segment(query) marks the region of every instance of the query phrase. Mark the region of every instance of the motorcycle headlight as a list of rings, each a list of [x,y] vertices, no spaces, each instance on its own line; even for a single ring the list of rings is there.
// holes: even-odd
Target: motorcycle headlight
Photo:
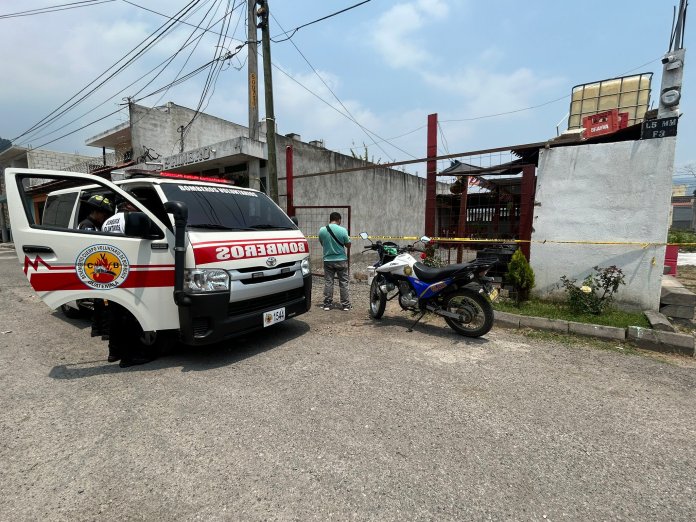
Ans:
[[[310,257],[305,257],[301,262],[301,268],[302,274],[303,276],[307,276],[311,273]]]
[[[230,284],[229,274],[225,270],[215,269],[186,269],[184,273],[184,291],[192,293],[199,293],[229,290]]]

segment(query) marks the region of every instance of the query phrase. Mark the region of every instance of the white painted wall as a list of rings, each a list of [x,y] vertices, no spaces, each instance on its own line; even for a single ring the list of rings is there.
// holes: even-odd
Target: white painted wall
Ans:
[[[547,295],[559,292],[557,285],[562,275],[581,280],[593,271],[591,267],[616,265],[624,271],[627,283],[617,293],[617,302],[626,308],[658,310],[665,251],[665,246],[574,244],[560,244],[552,241],[583,241],[637,243],[665,243],[667,237],[671,196],[671,184],[676,138],[658,139],[546,149],[540,152],[531,251],[531,264],[536,276],[536,294]]]

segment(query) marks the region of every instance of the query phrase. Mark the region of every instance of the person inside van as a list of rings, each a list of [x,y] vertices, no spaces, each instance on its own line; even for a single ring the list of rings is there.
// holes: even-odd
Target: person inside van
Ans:
[[[125,217],[127,212],[132,212],[138,210],[131,202],[121,196],[117,195],[115,199],[117,209],[116,213],[104,221],[101,227],[101,232],[109,232],[121,234],[125,234]]]
[[[84,203],[89,206],[90,211],[89,215],[79,223],[77,228],[80,230],[85,230],[100,231],[103,224],[114,212],[111,202],[108,198],[100,194],[96,194],[89,197],[89,199]]]

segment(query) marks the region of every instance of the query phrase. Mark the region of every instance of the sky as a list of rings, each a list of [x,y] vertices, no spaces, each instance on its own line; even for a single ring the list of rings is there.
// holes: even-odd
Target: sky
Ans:
[[[675,0],[400,0],[375,0],[293,32],[295,28],[354,5],[361,0],[269,0],[274,107],[279,134],[299,133],[304,141],[323,139],[327,148],[349,154],[351,150],[374,161],[389,162],[425,157],[427,114],[439,114],[438,153],[447,154],[547,140],[566,128],[572,86],[632,73],[653,72],[652,95],[655,105],[661,77],[661,56],[667,51]],[[128,119],[123,106],[126,97],[140,99],[215,58],[217,49],[238,53],[224,64],[203,101],[206,113],[248,125],[246,53],[246,20],[247,0],[198,0],[181,23],[125,68],[125,57],[168,19],[143,8],[173,16],[192,0],[99,0],[90,5],[44,14],[8,17],[2,15],[76,2],[72,0],[0,0],[0,47],[3,51],[0,87],[0,138],[17,138],[76,95],[69,105],[89,92],[103,72],[118,73],[59,119],[17,139],[14,144],[99,156],[102,150],[85,146],[85,140]],[[696,162],[696,128],[692,114],[696,113],[696,68],[688,63],[696,25],[687,20],[685,43],[687,50],[675,168]],[[161,105],[169,101],[196,109],[203,93],[207,70],[200,75],[138,102],[147,106]],[[204,34],[193,27],[202,22],[204,28],[233,8],[225,41],[220,42],[221,22]],[[171,57],[193,36],[204,35],[183,49],[159,75],[148,72]],[[411,169],[423,176],[426,165],[418,164]],[[266,115],[260,89],[260,116]],[[696,186],[696,177],[678,178]]]

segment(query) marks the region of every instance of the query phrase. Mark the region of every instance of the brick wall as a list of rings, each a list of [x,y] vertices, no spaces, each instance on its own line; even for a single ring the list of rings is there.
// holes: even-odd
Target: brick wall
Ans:
[[[42,150],[31,150],[27,152],[28,168],[59,170],[67,170],[74,165],[80,163],[86,163],[90,162],[100,164],[101,160],[96,160],[90,156]]]

